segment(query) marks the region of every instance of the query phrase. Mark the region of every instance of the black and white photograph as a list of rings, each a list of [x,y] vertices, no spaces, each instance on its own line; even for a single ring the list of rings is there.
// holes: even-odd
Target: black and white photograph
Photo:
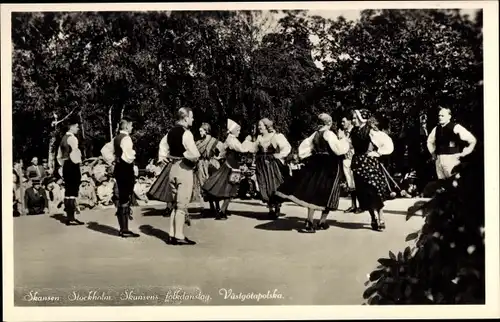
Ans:
[[[2,5],[2,162],[4,305],[10,307],[12,320],[34,321],[43,317],[30,315],[28,309],[74,309],[72,319],[83,320],[89,310],[109,308],[108,318],[153,319],[149,316],[124,313],[153,308],[191,310],[191,319],[242,317],[224,310],[246,308],[249,317],[274,318],[260,309],[297,309],[288,319],[317,318],[316,309],[326,318],[338,318],[335,307],[349,307],[351,317],[380,317],[373,308],[392,306],[399,317],[419,317],[397,309],[421,305],[447,309],[431,317],[455,316],[471,305],[477,306],[476,317],[499,317],[498,122],[498,4],[494,1],[434,3],[342,3],[333,1],[320,3],[240,3],[112,4]],[[194,316],[193,307],[217,309],[210,314]]]

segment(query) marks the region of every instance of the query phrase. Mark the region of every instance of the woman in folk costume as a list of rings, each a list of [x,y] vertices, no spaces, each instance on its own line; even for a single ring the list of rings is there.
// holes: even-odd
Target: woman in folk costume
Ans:
[[[371,225],[373,230],[381,230],[385,229],[385,225],[382,209],[384,206],[384,201],[390,192],[385,176],[378,158],[383,155],[390,155],[393,151],[394,147],[391,138],[386,134],[378,129],[378,122],[373,118],[368,110],[355,110],[355,118],[356,128],[352,131],[350,139],[354,150],[354,154],[352,158],[351,168],[353,172],[359,205],[362,210],[368,210],[372,220]]]
[[[338,208],[340,193],[341,165],[341,155],[346,154],[350,146],[345,138],[339,140],[337,136],[331,129],[333,124],[332,117],[327,114],[323,113],[319,115],[320,128],[309,137],[302,142],[299,147],[299,157],[302,159],[306,158],[305,165],[279,187],[276,194],[278,197],[285,198],[301,206],[308,208],[308,219],[306,220],[305,227],[301,232],[314,233],[316,229],[328,229],[328,225],[325,221],[330,210],[335,210]],[[317,210],[322,211],[322,216],[317,226],[313,225],[314,212]]]
[[[240,167],[241,155],[243,153],[247,153],[248,151],[238,139],[240,133],[241,127],[232,120],[228,119],[227,124],[228,136],[224,144],[226,148],[225,153],[225,163],[211,176],[205,182],[202,187],[203,192],[208,200],[215,201],[224,200],[222,207],[218,209],[218,202],[216,205],[216,220],[228,219],[226,213],[230,200],[238,195],[239,184],[242,178]]]
[[[201,156],[198,162],[198,166],[195,175],[193,194],[193,199],[202,199],[202,187],[206,180],[220,168],[220,164],[219,161],[225,149],[224,144],[210,135],[211,127],[208,123],[202,123],[199,131],[201,138],[200,140],[196,141],[196,145]],[[216,213],[216,209],[220,209],[220,205],[218,205],[218,201],[210,200],[206,200],[209,201],[211,211]]]
[[[291,146],[284,135],[275,131],[272,121],[266,118],[259,121],[258,126],[260,134],[254,142],[246,141],[242,145],[247,146],[249,151],[256,154],[256,176],[262,200],[268,204],[270,217],[275,219],[279,216],[281,204],[281,200],[275,196],[275,192],[285,179],[289,177],[289,172],[284,160],[291,153]]]

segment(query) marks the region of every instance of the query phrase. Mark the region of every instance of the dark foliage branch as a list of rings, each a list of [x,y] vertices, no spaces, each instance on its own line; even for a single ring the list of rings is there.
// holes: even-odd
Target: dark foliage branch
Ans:
[[[82,142],[88,157],[96,155],[115,129],[122,110],[136,112],[143,116],[144,122],[134,135],[141,164],[156,156],[159,140],[172,125],[175,110],[184,105],[195,109],[195,127],[202,122],[211,122],[215,136],[224,136],[225,119],[229,116],[242,124],[244,135],[261,117],[270,117],[296,146],[314,127],[314,116],[319,111],[328,111],[337,121],[346,109],[362,107],[381,112],[391,122],[391,135],[402,136],[416,126],[419,113],[429,113],[429,123],[435,123],[436,108],[440,105],[452,107],[456,118],[482,138],[482,16],[466,19],[454,11],[436,11],[371,10],[363,12],[360,22],[347,21],[341,17],[335,20],[307,16],[303,11],[289,11],[277,22],[271,13],[250,11],[228,12],[101,12],[17,13],[13,15],[13,122],[24,126],[14,126],[14,156],[28,159],[34,155],[45,156],[53,134],[50,125],[53,113],[66,116],[75,106],[84,120],[85,138]],[[318,35],[318,43],[311,42],[310,34]],[[314,61],[320,61],[325,68],[319,69]],[[111,108],[111,123],[107,116]]]

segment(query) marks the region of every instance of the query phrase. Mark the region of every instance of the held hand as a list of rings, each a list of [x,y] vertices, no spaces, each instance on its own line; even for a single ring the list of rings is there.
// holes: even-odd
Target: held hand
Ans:
[[[346,136],[344,131],[343,130],[339,130],[338,134],[338,138],[339,140],[345,138]]]
[[[366,155],[370,157],[374,157],[376,158],[380,157],[380,154],[379,153],[375,151],[372,151],[370,152]]]
[[[251,142],[252,140],[251,136],[249,134],[245,139],[245,141]]]

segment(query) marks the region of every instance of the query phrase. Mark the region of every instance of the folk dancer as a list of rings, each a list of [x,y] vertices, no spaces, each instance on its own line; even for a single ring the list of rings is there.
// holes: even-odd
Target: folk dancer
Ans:
[[[166,203],[166,208],[163,217],[171,216],[173,209],[173,204],[171,198],[172,195],[168,187],[169,185],[169,177],[171,169],[177,158],[169,154],[168,133],[162,138],[159,145],[158,156],[159,163],[163,165],[163,168],[155,181],[151,186],[147,194],[148,199],[161,201]],[[201,195],[193,190],[193,192],[190,200],[190,204],[193,202],[201,202]],[[189,212],[186,212],[185,221],[187,225],[191,224]],[[196,171],[195,167],[192,171]]]
[[[129,230],[129,219],[133,221],[131,205],[134,186],[137,168],[133,167],[136,155],[130,135],[133,129],[135,119],[131,117],[123,117],[120,123],[120,131],[111,142],[105,145],[101,151],[102,156],[106,160],[114,160],[114,168],[113,173],[118,193],[117,212],[116,214],[120,230],[118,235],[123,238],[132,237],[139,237],[140,235]]]
[[[242,154],[248,153],[248,149],[244,147],[238,139],[241,128],[237,123],[228,118],[227,125],[228,136],[224,144],[226,148],[225,153],[225,163],[212,175],[208,178],[202,187],[202,189],[208,200],[215,201],[224,200],[222,207],[220,209],[216,209],[216,220],[227,220],[227,209],[231,199],[235,198],[238,194],[239,187],[240,183],[243,178],[240,168],[240,165]]]
[[[168,133],[165,147],[168,152],[168,156],[172,161],[168,176],[168,183],[164,188],[166,191],[166,202],[170,204],[173,210],[170,219],[170,226],[168,243],[172,245],[194,245],[197,243],[187,238],[184,233],[184,226],[188,212],[188,208],[193,194],[194,174],[194,169],[199,159],[200,155],[195,143],[192,133],[189,129],[192,125],[194,119],[192,110],[189,108],[180,108],[177,113],[177,123]]]
[[[255,164],[256,162],[256,176],[262,200],[268,205],[270,218],[275,219],[279,217],[282,200],[276,197],[275,193],[278,188],[289,176],[289,171],[285,163],[285,158],[287,158],[291,151],[291,146],[284,135],[275,131],[273,122],[269,118],[264,118],[258,122],[258,129],[260,133],[255,141],[250,144],[250,141],[246,140],[243,145],[249,144],[248,150],[253,153],[256,153]]]
[[[320,125],[319,129],[301,143],[299,147],[299,158],[305,159],[305,165],[295,174],[278,188],[277,196],[287,199],[295,203],[308,209],[308,217],[305,223],[305,228],[299,232],[314,233],[317,229],[324,230],[330,228],[326,221],[329,211],[338,209],[340,193],[341,165],[341,156],[348,152],[349,148],[349,144],[346,138],[339,140],[337,136],[332,129],[333,121],[331,116],[325,113],[321,113],[318,117]],[[323,212],[317,225],[313,224],[314,213],[317,209]]]
[[[441,108],[438,117],[439,125],[432,130],[427,140],[427,147],[432,156],[435,161],[436,171],[438,179],[445,179],[453,176],[453,169],[460,164],[461,159],[473,152],[477,142],[475,136],[461,125],[451,121],[452,114],[450,109],[446,108]],[[463,143],[468,144],[462,150]]]
[[[75,218],[75,213],[77,210],[77,200],[79,193],[79,189],[81,182],[81,171],[80,167],[82,160],[81,152],[78,146],[78,139],[75,137],[79,130],[79,118],[75,117],[70,117],[68,124],[68,131],[63,137],[59,146],[57,160],[62,169],[62,176],[64,181],[65,191],[64,205],[66,214],[67,214],[66,225],[70,225],[74,224],[79,225],[85,224]]]
[[[392,140],[388,135],[378,129],[378,121],[372,116],[368,110],[355,110],[355,128],[351,134],[351,142],[354,149],[354,154],[352,158],[351,168],[353,172],[359,206],[364,211],[368,210],[371,217],[371,226],[373,230],[382,230],[386,228],[383,218],[383,212],[384,202],[388,197],[390,190],[380,163],[378,158],[384,155],[389,155],[393,152],[394,148]]]
[[[352,123],[354,115],[350,111],[347,116],[343,117],[341,122],[343,130],[339,131],[339,138],[346,137],[349,143],[349,150],[344,156],[342,161],[343,165],[343,172],[346,180],[347,188],[350,194],[351,198],[351,206],[345,210],[345,213],[360,213],[361,211],[356,204],[356,200],[357,200],[354,180],[354,176],[351,167],[352,159],[354,151],[350,138],[352,131],[354,127]]]
[[[200,153],[200,157],[195,175],[195,180],[193,192],[193,199],[197,200],[201,200],[202,196],[202,187],[206,180],[220,168],[220,161],[223,157],[225,150],[224,144],[220,141],[212,136],[211,135],[211,125],[203,122],[199,130],[201,138],[200,140],[196,141],[197,148]],[[220,209],[219,201],[215,201],[208,198],[204,197],[205,201],[208,201],[210,206],[210,212],[216,214],[216,209]]]
[[[163,217],[167,217],[171,215],[173,210],[172,205],[167,202],[169,199],[167,186],[168,186],[169,175],[172,165],[173,164],[169,158],[168,143],[167,144],[168,133],[161,140],[159,145],[158,154],[158,163],[162,166],[162,170],[155,181],[151,186],[147,194],[148,200],[156,200],[161,201],[167,203]]]

